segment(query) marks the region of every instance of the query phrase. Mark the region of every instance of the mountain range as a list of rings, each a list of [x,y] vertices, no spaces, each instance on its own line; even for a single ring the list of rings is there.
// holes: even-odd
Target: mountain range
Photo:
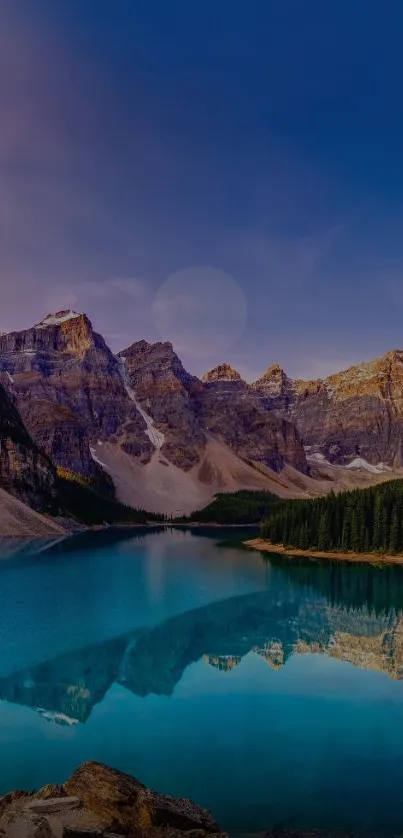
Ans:
[[[393,350],[376,361],[359,364],[322,380],[293,380],[276,364],[270,366],[261,378],[250,384],[225,362],[199,378],[187,372],[170,342],[149,343],[141,339],[115,356],[85,315],[68,310],[49,315],[30,329],[0,334],[0,488],[37,511],[51,510],[56,470],[98,483],[113,480],[117,498],[131,506],[172,515],[185,514],[206,505],[217,492],[266,488],[282,497],[307,497],[403,475],[403,351]]]

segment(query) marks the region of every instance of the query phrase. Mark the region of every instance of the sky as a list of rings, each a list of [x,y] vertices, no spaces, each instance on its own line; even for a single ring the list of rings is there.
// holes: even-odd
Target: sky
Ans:
[[[231,363],[248,381],[257,378],[271,363],[279,363],[290,376],[319,377],[403,346],[403,100],[402,3],[351,0],[133,0],[0,0],[0,330],[24,329],[61,307],[85,312],[115,351],[139,339],[171,341],[189,371],[199,374],[221,362]]]

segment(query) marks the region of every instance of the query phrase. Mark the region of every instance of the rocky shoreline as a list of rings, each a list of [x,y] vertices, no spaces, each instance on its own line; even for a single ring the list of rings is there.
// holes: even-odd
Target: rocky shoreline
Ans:
[[[319,559],[338,560],[356,563],[363,562],[379,565],[390,564],[403,564],[403,554],[387,554],[361,553],[349,551],[345,552],[330,551],[306,550],[298,548],[288,548],[281,544],[273,544],[266,540],[261,538],[255,538],[243,542],[244,546],[263,552],[273,553],[285,556],[289,558],[294,558],[304,557],[314,559]]]

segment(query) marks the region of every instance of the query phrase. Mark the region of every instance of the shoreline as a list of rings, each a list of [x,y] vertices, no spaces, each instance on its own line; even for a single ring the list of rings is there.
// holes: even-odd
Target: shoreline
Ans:
[[[257,529],[259,524],[229,524],[198,522],[189,523],[168,521],[169,522],[152,522],[152,521],[137,523],[119,523],[87,525],[78,525],[71,526],[71,522],[67,522],[60,523],[63,519],[53,519],[49,517],[48,520],[56,522],[65,531],[59,534],[60,540],[86,533],[107,531],[111,529],[123,530],[128,529],[182,528],[190,529],[195,528],[228,529]],[[52,535],[46,536],[39,534],[28,536],[24,534],[18,534],[10,535],[0,532],[0,544],[2,539],[24,540],[28,539],[45,540],[52,537]]]
[[[394,564],[403,565],[403,554],[382,554],[347,552],[331,551],[303,550],[299,548],[287,548],[280,544],[273,544],[261,538],[256,538],[243,542],[243,546],[263,552],[281,555],[290,558],[302,558],[345,561],[353,563],[387,564]]]

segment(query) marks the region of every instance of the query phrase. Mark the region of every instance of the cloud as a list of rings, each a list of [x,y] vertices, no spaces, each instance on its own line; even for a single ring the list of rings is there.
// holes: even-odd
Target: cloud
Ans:
[[[150,288],[146,281],[140,279],[130,278],[121,278],[117,277],[111,279],[102,281],[82,282],[77,288],[76,292],[77,298],[89,300],[96,299],[108,301],[113,299],[129,297],[137,299],[144,299],[150,294]]]
[[[144,298],[149,292],[149,286],[143,280],[128,278],[121,278],[117,277],[112,279],[107,283],[112,291],[115,289],[120,292],[136,298]]]

